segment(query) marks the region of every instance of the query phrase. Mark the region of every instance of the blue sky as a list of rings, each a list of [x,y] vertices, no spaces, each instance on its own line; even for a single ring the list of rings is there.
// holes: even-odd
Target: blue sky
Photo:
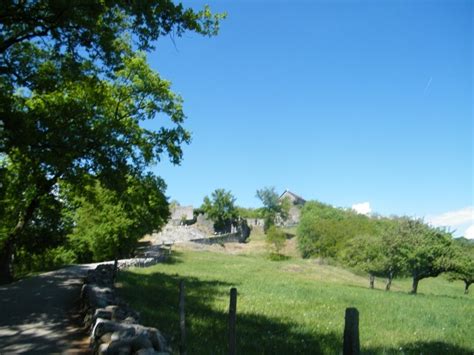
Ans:
[[[228,15],[217,37],[207,38],[187,33],[181,38],[162,38],[149,58],[151,65],[173,83],[173,90],[183,96],[188,118],[184,126],[193,133],[193,142],[184,149],[184,158],[181,167],[162,162],[153,169],[168,183],[168,195],[182,204],[200,205],[204,196],[219,188],[231,189],[239,205],[253,207],[261,205],[254,192],[260,187],[273,186],[282,193],[286,188],[308,199],[315,199],[341,207],[368,202],[372,212],[425,217],[434,223],[443,223],[457,229],[460,236],[473,223],[473,6],[472,1],[222,1],[209,4],[214,11],[226,11]],[[194,0],[190,5],[198,8],[202,5]]]

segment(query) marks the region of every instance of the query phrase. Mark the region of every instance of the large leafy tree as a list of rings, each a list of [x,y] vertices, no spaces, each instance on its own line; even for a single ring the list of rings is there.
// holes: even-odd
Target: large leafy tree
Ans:
[[[0,283],[12,280],[12,264],[14,252],[27,227],[38,214],[43,199],[58,197],[58,182],[63,181],[76,186],[85,186],[91,175],[105,187],[120,193],[127,189],[127,179],[131,176],[141,179],[147,168],[167,154],[173,163],[179,163],[182,156],[181,145],[190,141],[190,135],[182,126],[184,117],[181,98],[171,91],[170,84],[149,67],[146,56],[158,38],[170,34],[179,36],[186,31],[192,31],[205,35],[217,34],[220,15],[213,15],[207,7],[198,12],[167,0],[147,1],[103,1],[95,0],[61,1],[38,0],[34,1],[3,1],[0,10],[0,178],[1,221],[0,232]],[[157,118],[170,120],[155,130],[146,129],[140,122]]]
[[[238,217],[238,211],[235,205],[236,198],[232,194],[231,192],[224,189],[216,189],[211,195],[211,197],[205,196],[201,209],[214,223],[214,229],[219,232],[228,232],[231,230],[231,226],[235,223]]]

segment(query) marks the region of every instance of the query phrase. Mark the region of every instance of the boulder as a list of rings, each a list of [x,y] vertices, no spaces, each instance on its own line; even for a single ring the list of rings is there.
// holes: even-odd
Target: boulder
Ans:
[[[134,352],[138,351],[142,349],[153,349],[153,346],[151,342],[148,337],[144,334],[141,334],[134,337],[131,342],[132,350]]]
[[[132,352],[131,341],[130,337],[129,339],[123,339],[115,341],[112,341],[108,346],[107,350],[105,354],[122,355],[130,355]]]
[[[131,327],[128,327],[126,328],[122,326],[121,329],[116,330],[112,335],[111,338],[112,341],[116,341],[122,339],[131,338],[135,336],[136,335],[136,331],[135,328]]]

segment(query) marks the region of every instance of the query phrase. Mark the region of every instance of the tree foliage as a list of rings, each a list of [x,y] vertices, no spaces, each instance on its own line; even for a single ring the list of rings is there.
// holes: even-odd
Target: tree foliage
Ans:
[[[235,205],[236,200],[230,191],[226,191],[225,189],[217,189],[211,194],[211,198],[205,196],[201,209],[214,223],[214,229],[219,232],[230,232],[232,224],[234,224],[238,217],[238,211]]]
[[[285,221],[288,217],[289,210],[290,206],[289,201],[280,202],[279,196],[276,192],[275,187],[265,187],[256,191],[256,197],[260,199],[263,205],[263,209],[264,227],[265,232],[279,221]]]
[[[335,208],[329,205],[321,203],[317,201],[308,201],[302,209],[300,221],[297,231],[298,243],[298,247],[303,257],[317,256],[337,258],[339,253],[344,249],[347,242],[357,236],[372,235],[376,235],[377,224],[372,222],[367,216],[359,215],[351,211]]]
[[[281,251],[284,247],[286,243],[286,235],[284,231],[279,228],[275,226],[271,226],[267,231],[265,238],[265,240],[268,246],[269,246],[273,253],[280,255]]]
[[[237,207],[238,213],[242,218],[257,219],[263,219],[264,217],[264,212],[263,208],[248,208],[240,207],[241,206]]]
[[[469,291],[469,288],[472,283],[474,283],[474,244],[473,242],[463,238],[459,238],[459,240],[455,240],[454,245],[454,263],[452,272],[450,272],[449,276],[451,280],[460,280],[464,282],[465,286],[464,291],[466,295]]]
[[[428,226],[422,220],[407,218],[398,218],[399,228],[398,232],[403,244],[400,251],[405,264],[407,272],[412,276],[413,282],[411,292],[416,295],[419,281],[425,278],[431,277],[435,277],[442,273],[451,271],[454,266],[454,256],[452,245],[452,239],[449,233],[441,229]]]
[[[358,235],[349,241],[341,254],[343,263],[348,266],[353,267],[366,272],[370,275],[371,286],[373,288],[374,276],[386,278],[386,291],[390,290],[393,278],[397,276],[401,276],[406,274],[406,269],[405,264],[401,250],[403,247],[403,242],[398,233],[398,227],[397,223],[391,220],[385,219],[382,225],[379,220],[380,229],[378,234],[368,235]]]
[[[142,236],[162,227],[169,218],[168,203],[164,194],[166,186],[162,180],[151,175],[147,175],[140,180],[134,177],[129,177],[126,190],[120,194],[103,186],[97,181],[82,194],[75,196],[73,191],[69,193],[73,206],[70,211],[76,224],[68,237],[72,249],[76,255],[78,261],[83,262],[110,260],[116,258],[130,257],[134,250],[137,242]]]
[[[182,99],[171,91],[171,85],[149,67],[145,53],[153,48],[153,43],[160,37],[170,34],[181,35],[186,31],[192,31],[205,35],[216,35],[221,15],[213,15],[207,7],[200,11],[185,8],[168,0],[148,2],[145,7],[140,1],[97,1],[89,0],[77,2],[39,0],[28,2],[5,1],[0,8],[0,174],[2,178],[0,189],[1,234],[0,239],[0,283],[11,280],[12,260],[25,228],[34,221],[45,197],[54,198],[59,182],[85,187],[90,177],[99,180],[103,186],[120,194],[127,189],[128,177],[132,176],[141,181],[147,167],[159,161],[166,154],[173,163],[179,163],[182,156],[181,145],[190,142],[190,134],[181,126],[185,118],[182,106]],[[142,122],[156,117],[167,118],[171,121],[156,130],[144,129]]]
[[[375,276],[387,278],[386,290],[390,288],[392,280],[395,276],[411,276],[413,280],[412,293],[416,293],[419,281],[428,277],[435,277],[442,273],[450,272],[460,278],[462,274],[469,275],[469,258],[456,253],[452,245],[452,235],[447,231],[427,225],[421,220],[405,217],[382,218],[377,216],[367,217],[348,210],[340,209],[314,201],[306,203],[303,208],[300,222],[297,232],[299,250],[304,257],[317,256],[329,258],[333,258],[346,265],[366,272],[370,275],[371,285]],[[458,269],[458,274],[454,273]]]

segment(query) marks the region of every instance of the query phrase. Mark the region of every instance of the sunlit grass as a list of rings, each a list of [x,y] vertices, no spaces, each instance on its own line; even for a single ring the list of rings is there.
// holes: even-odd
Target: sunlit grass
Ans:
[[[179,335],[177,306],[178,302],[178,283],[181,278],[185,280],[187,292],[188,349],[191,354],[226,354],[228,296],[230,287],[238,287],[238,347],[240,353],[340,353],[342,349],[342,336],[345,307],[356,306],[360,313],[360,337],[362,350],[366,353],[423,353],[427,354],[470,353],[474,352],[474,341],[472,334],[474,327],[474,298],[470,295],[463,295],[463,283],[451,283],[442,278],[424,280],[420,283],[419,294],[415,296],[408,294],[411,280],[395,280],[390,292],[383,291],[383,280],[376,280],[376,290],[367,289],[368,279],[341,268],[295,257],[280,261],[271,261],[257,248],[249,248],[248,253],[233,255],[224,252],[178,250],[171,262],[144,269],[136,269],[120,274],[120,291],[133,307],[141,312],[143,321],[162,330],[171,340],[173,347],[177,349]]]

